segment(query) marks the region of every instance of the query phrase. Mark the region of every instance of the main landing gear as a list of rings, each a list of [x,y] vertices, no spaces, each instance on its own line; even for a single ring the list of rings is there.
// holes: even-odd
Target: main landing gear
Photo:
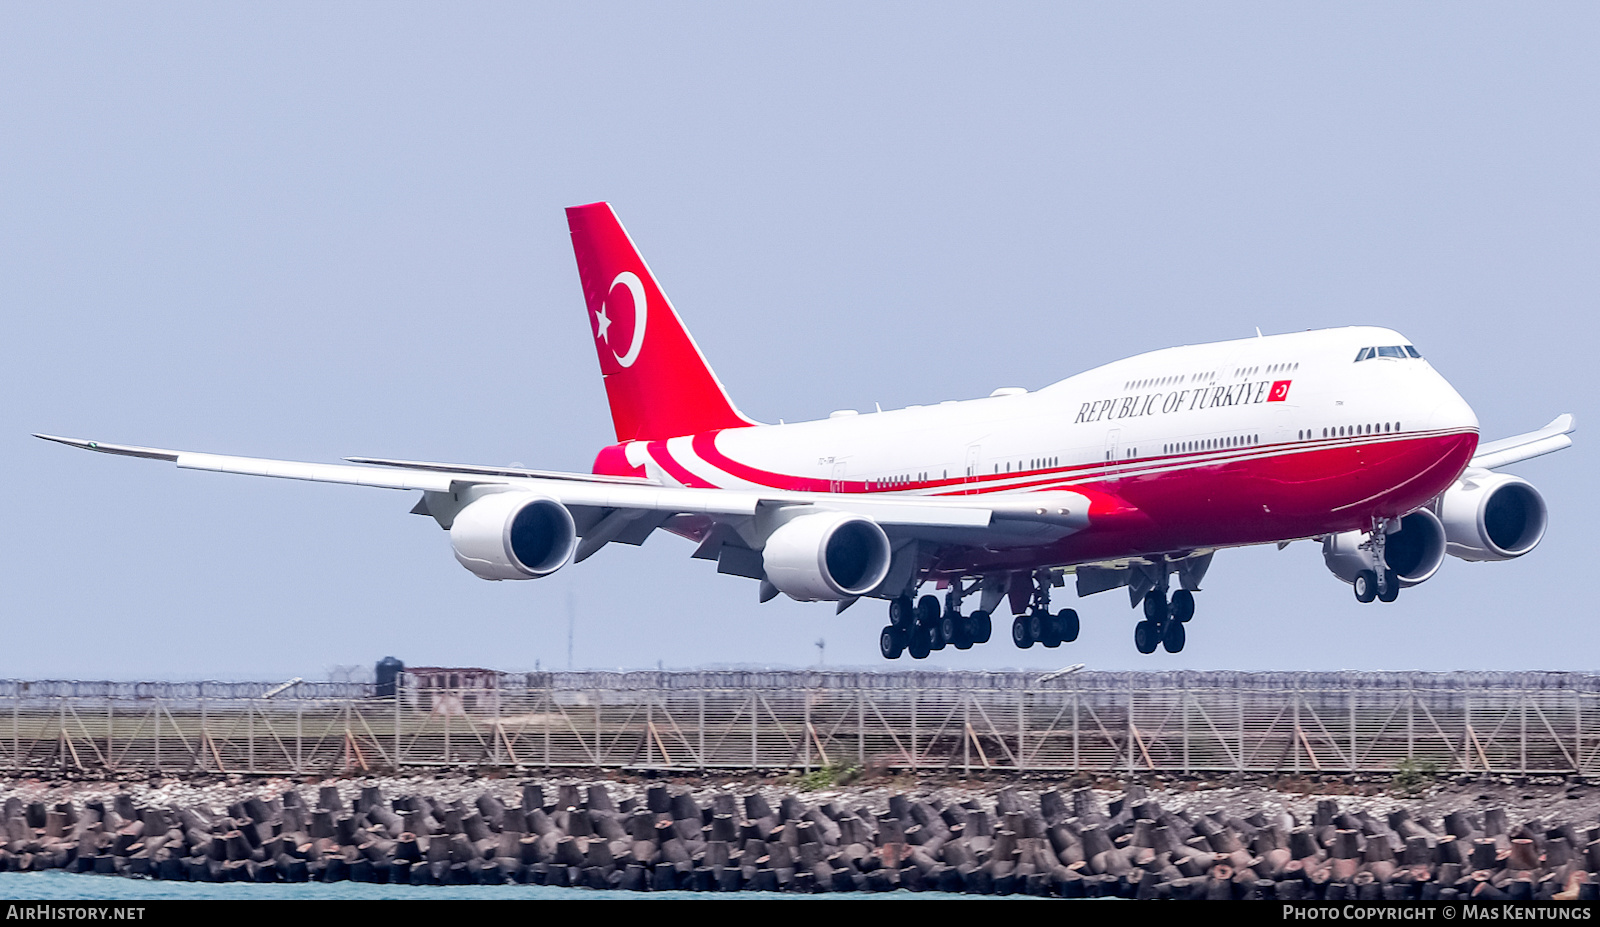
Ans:
[[[1029,611],[1014,618],[1012,626],[1012,641],[1018,647],[1024,649],[1031,648],[1034,643],[1040,643],[1049,648],[1058,647],[1061,643],[1075,641],[1079,635],[1080,623],[1078,614],[1072,609],[1064,609],[1054,615],[1049,612],[1050,576],[1049,571],[1041,571],[1034,576]]]
[[[1006,578],[990,578],[965,587],[959,582],[951,583],[942,608],[936,596],[925,595],[915,601],[909,593],[890,601],[890,624],[880,632],[880,651],[886,659],[896,659],[908,651],[913,659],[924,659],[932,652],[950,645],[962,650],[990,641],[992,633],[992,608],[1000,603],[1006,592]],[[1051,648],[1077,640],[1080,628],[1079,615],[1071,608],[1053,614],[1048,610],[1052,573],[1041,569],[1031,579],[1028,611],[1014,619],[1011,628],[1012,642],[1024,650],[1038,643]],[[961,598],[979,587],[984,589],[982,607],[966,616],[961,615]]]
[[[1164,647],[1168,653],[1180,653],[1186,642],[1186,623],[1193,617],[1195,605],[1192,591],[1181,589],[1173,592],[1169,602],[1166,589],[1158,587],[1147,592],[1143,600],[1144,619],[1135,626],[1135,647],[1143,654],[1153,653],[1159,647]]]
[[[880,632],[880,651],[886,659],[896,659],[908,651],[913,659],[925,659],[933,652],[950,645],[962,650],[987,642],[993,633],[989,611],[978,610],[967,616],[960,615],[960,586],[953,584],[943,607],[935,595],[924,595],[915,601],[908,593],[890,601],[890,624]]]
[[[958,602],[947,608],[941,606],[936,596],[926,595],[915,601],[908,593],[890,601],[890,624],[880,632],[880,651],[886,659],[895,659],[908,650],[913,659],[926,659],[932,651],[942,650],[947,644],[963,650],[988,641],[991,634],[991,624],[988,612],[979,611],[965,617],[960,615]]]
[[[1363,604],[1376,600],[1386,603],[1392,603],[1397,599],[1400,589],[1400,583],[1395,571],[1387,567],[1385,553],[1387,526],[1383,518],[1374,518],[1369,541],[1362,545],[1370,551],[1374,568],[1359,571],[1354,578],[1353,586],[1355,597]]]

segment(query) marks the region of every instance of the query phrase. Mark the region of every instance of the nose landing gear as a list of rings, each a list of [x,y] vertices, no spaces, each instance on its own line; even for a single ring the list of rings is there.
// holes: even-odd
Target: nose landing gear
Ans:
[[[1400,589],[1400,582],[1394,570],[1388,568],[1386,560],[1386,546],[1387,520],[1376,516],[1372,521],[1370,539],[1361,545],[1370,551],[1374,569],[1361,570],[1357,573],[1352,585],[1356,599],[1363,604],[1376,600],[1386,603],[1396,602]]]

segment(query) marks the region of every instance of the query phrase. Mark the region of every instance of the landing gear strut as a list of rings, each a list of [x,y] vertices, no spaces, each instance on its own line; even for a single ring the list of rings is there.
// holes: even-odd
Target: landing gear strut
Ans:
[[[1353,584],[1354,595],[1360,603],[1371,603],[1374,599],[1387,603],[1395,602],[1401,589],[1398,577],[1386,564],[1386,538],[1387,520],[1381,517],[1373,517],[1369,540],[1361,545],[1370,551],[1373,565],[1373,569],[1361,570],[1356,574]]]

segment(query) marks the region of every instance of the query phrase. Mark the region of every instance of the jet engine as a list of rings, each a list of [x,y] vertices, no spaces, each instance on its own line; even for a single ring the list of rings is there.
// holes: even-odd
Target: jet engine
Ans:
[[[1529,552],[1540,543],[1547,526],[1547,507],[1540,493],[1530,484],[1518,477],[1481,471],[1470,471],[1438,499],[1434,507],[1444,525],[1450,554],[1469,561],[1496,561],[1517,558]]]
[[[557,571],[568,561],[575,547],[576,527],[570,512],[560,503],[550,498],[523,492],[500,492],[487,495],[468,504],[455,517],[450,530],[452,548],[458,561],[477,576],[489,580],[521,580],[541,577]]]
[[[768,580],[780,591],[799,601],[835,601],[857,597],[872,590],[884,580],[890,565],[891,551],[887,536],[877,524],[868,518],[841,512],[820,512],[796,517],[781,526],[767,539],[763,552],[763,565]]]
[[[1415,586],[1432,577],[1442,564],[1446,551],[1446,531],[1439,518],[1429,509],[1420,509],[1401,518],[1399,529],[1385,535],[1385,562],[1394,571],[1402,587]],[[1353,583],[1358,572],[1372,568],[1371,552],[1361,548],[1365,535],[1358,530],[1323,537],[1323,552],[1326,565],[1337,577],[1348,583]]]

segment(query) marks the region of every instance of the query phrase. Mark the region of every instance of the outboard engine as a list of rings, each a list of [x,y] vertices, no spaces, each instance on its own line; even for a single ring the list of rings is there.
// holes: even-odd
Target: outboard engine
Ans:
[[[575,523],[569,511],[556,500],[526,492],[499,492],[487,495],[466,505],[455,517],[450,530],[452,548],[459,563],[481,578],[491,580],[521,580],[541,577],[559,570],[572,555],[576,542]]]
[[[1516,476],[1478,470],[1467,473],[1435,501],[1434,508],[1445,528],[1449,554],[1470,561],[1499,561],[1519,557],[1533,550],[1541,541],[1547,525],[1547,507],[1541,495],[1531,484]]]

